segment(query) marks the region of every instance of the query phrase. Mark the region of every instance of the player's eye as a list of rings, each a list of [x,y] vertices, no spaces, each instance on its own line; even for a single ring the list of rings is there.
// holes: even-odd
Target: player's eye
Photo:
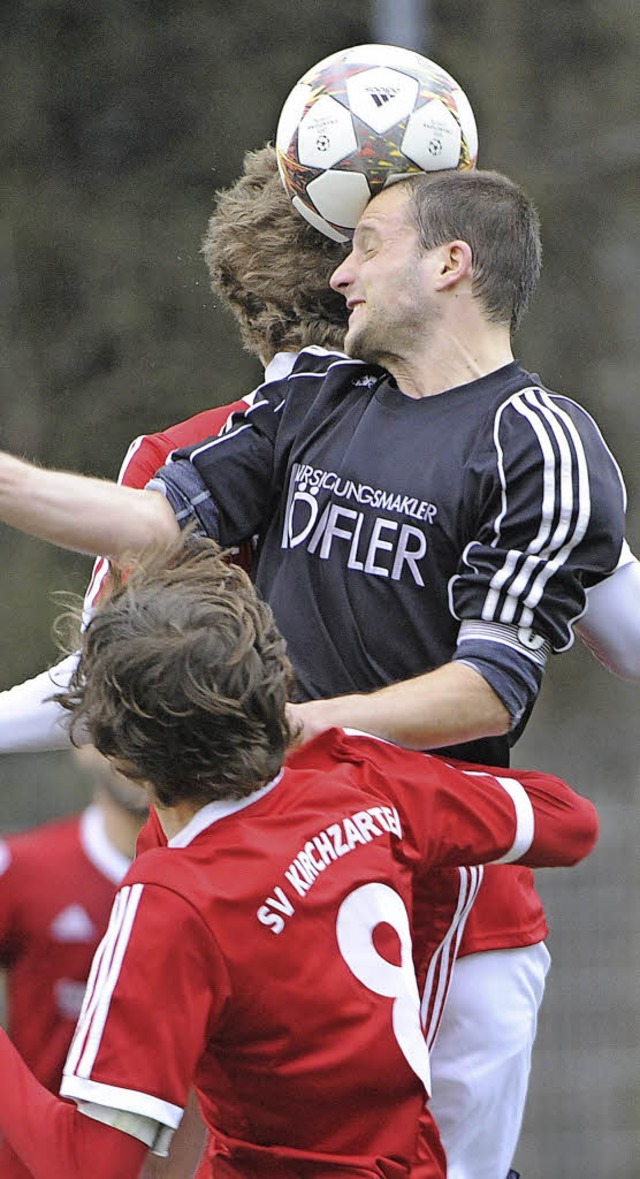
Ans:
[[[368,258],[374,255],[377,250],[377,244],[372,238],[368,237],[359,243],[359,253],[362,258]]]

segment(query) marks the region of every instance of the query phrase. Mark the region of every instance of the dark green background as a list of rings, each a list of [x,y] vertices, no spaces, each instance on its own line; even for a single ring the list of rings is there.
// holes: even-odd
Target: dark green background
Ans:
[[[1,438],[7,448],[45,463],[114,476],[130,438],[234,397],[258,380],[258,367],[241,349],[232,323],[214,303],[199,250],[215,187],[233,182],[245,151],[273,137],[280,107],[294,81],[309,65],[338,48],[374,39],[374,5],[331,0],[229,3],[200,0],[4,0],[1,11],[0,97],[4,145],[1,166],[0,306],[2,311]],[[542,210],[545,257],[542,285],[516,346],[519,357],[550,385],[579,399],[595,414],[625,473],[630,495],[629,539],[640,550],[638,363],[640,158],[638,9],[633,0],[476,0],[424,3],[420,48],[452,72],[464,86],[478,116],[481,165],[505,171],[524,183]],[[521,1162],[524,1178],[632,1179],[637,1162],[637,1083],[633,1064],[638,1042],[637,866],[638,689],[609,677],[580,649],[554,660],[533,721],[516,760],[557,770],[597,800],[603,810],[603,842],[594,859],[573,875],[559,874],[548,893],[558,974],[552,978]],[[52,590],[84,587],[90,563],[0,528],[0,688],[34,674],[56,657],[49,629],[58,609]],[[0,758],[0,827],[15,827],[76,804],[84,789],[63,755]]]

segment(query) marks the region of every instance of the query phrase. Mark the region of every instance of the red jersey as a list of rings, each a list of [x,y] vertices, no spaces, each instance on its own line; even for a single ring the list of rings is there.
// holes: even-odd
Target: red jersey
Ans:
[[[520,859],[532,864],[571,864],[591,850],[597,829],[594,807],[556,779],[529,774],[526,789],[505,770],[500,776],[468,770],[358,734],[333,729],[296,753],[276,781],[244,801],[208,804],[167,844],[137,856],[116,898],[109,929],[95,959],[80,1020],[65,1067],[61,1093],[82,1105],[101,1106],[101,1117],[161,1148],[178,1122],[193,1080],[206,1122],[216,1135],[211,1175],[300,1177],[408,1175],[417,1149],[417,1126],[429,1085],[428,1055],[421,1027],[410,930],[414,875],[463,863]],[[419,1174],[445,1175],[436,1134]]]
[[[65,1059],[81,1007],[92,958],[107,925],[115,891],[130,864],[106,839],[101,812],[92,806],[80,816],[64,818],[0,841],[0,966],[6,970],[8,1033],[36,1077],[50,1090],[57,1093]],[[0,1145],[0,1174],[3,1179],[28,1179],[29,1174],[5,1142]]]

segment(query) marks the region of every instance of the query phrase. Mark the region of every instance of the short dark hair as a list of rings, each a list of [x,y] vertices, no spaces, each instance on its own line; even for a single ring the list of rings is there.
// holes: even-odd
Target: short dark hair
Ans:
[[[497,171],[471,170],[415,175],[399,183],[410,185],[411,208],[422,248],[427,250],[457,239],[463,240],[471,246],[473,261],[473,290],[480,300],[490,321],[508,324],[513,332],[518,326],[539,280],[542,255],[539,217],[533,202],[519,185]]]
[[[243,173],[233,186],[218,193],[202,247],[213,291],[221,297],[236,318],[246,349],[268,361],[279,351],[297,351],[311,344],[342,351],[348,316],[344,299],[329,287],[330,276],[344,258],[345,248],[313,228],[293,208],[280,180],[275,149],[268,145],[245,155]]]
[[[183,800],[205,802],[247,796],[273,778],[281,767],[291,736],[285,710],[294,679],[283,641],[268,605],[260,599],[245,572],[229,561],[215,542],[191,537],[170,549],[145,556],[123,576],[114,573],[114,590],[97,609],[82,636],[78,666],[67,690],[54,697],[71,713],[71,737],[87,731],[94,746],[129,777],[151,784],[159,802],[169,807]]]

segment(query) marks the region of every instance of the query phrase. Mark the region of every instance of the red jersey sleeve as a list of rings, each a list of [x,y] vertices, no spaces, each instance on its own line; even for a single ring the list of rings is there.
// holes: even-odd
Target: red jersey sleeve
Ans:
[[[83,1006],[64,1069],[60,1093],[82,1104],[97,1105],[114,1113],[113,1121],[121,1124],[120,1111],[142,1120],[151,1134],[149,1145],[154,1146],[154,1123],[159,1136],[166,1127],[175,1131],[180,1121],[199,1057],[229,995],[227,972],[212,935],[193,905],[167,887],[146,883],[126,883],[117,894],[106,934],[95,956]]]
[[[117,481],[129,486],[141,488],[145,487],[157,470],[164,465],[169,454],[174,450],[219,434],[224,430],[234,413],[246,410],[248,404],[244,399],[226,405],[206,410],[170,427],[164,431],[139,437],[132,442],[123,461]]]
[[[554,776],[537,772],[487,768],[449,761],[429,754],[411,752],[374,737],[345,730],[337,741],[335,730],[324,735],[335,757],[360,764],[363,784],[393,800],[402,817],[403,853],[421,869],[487,863],[521,863],[533,867],[574,865],[592,850],[598,835],[597,811],[590,801],[574,792],[566,783]],[[313,759],[323,747],[314,741],[300,752],[300,756]]]

